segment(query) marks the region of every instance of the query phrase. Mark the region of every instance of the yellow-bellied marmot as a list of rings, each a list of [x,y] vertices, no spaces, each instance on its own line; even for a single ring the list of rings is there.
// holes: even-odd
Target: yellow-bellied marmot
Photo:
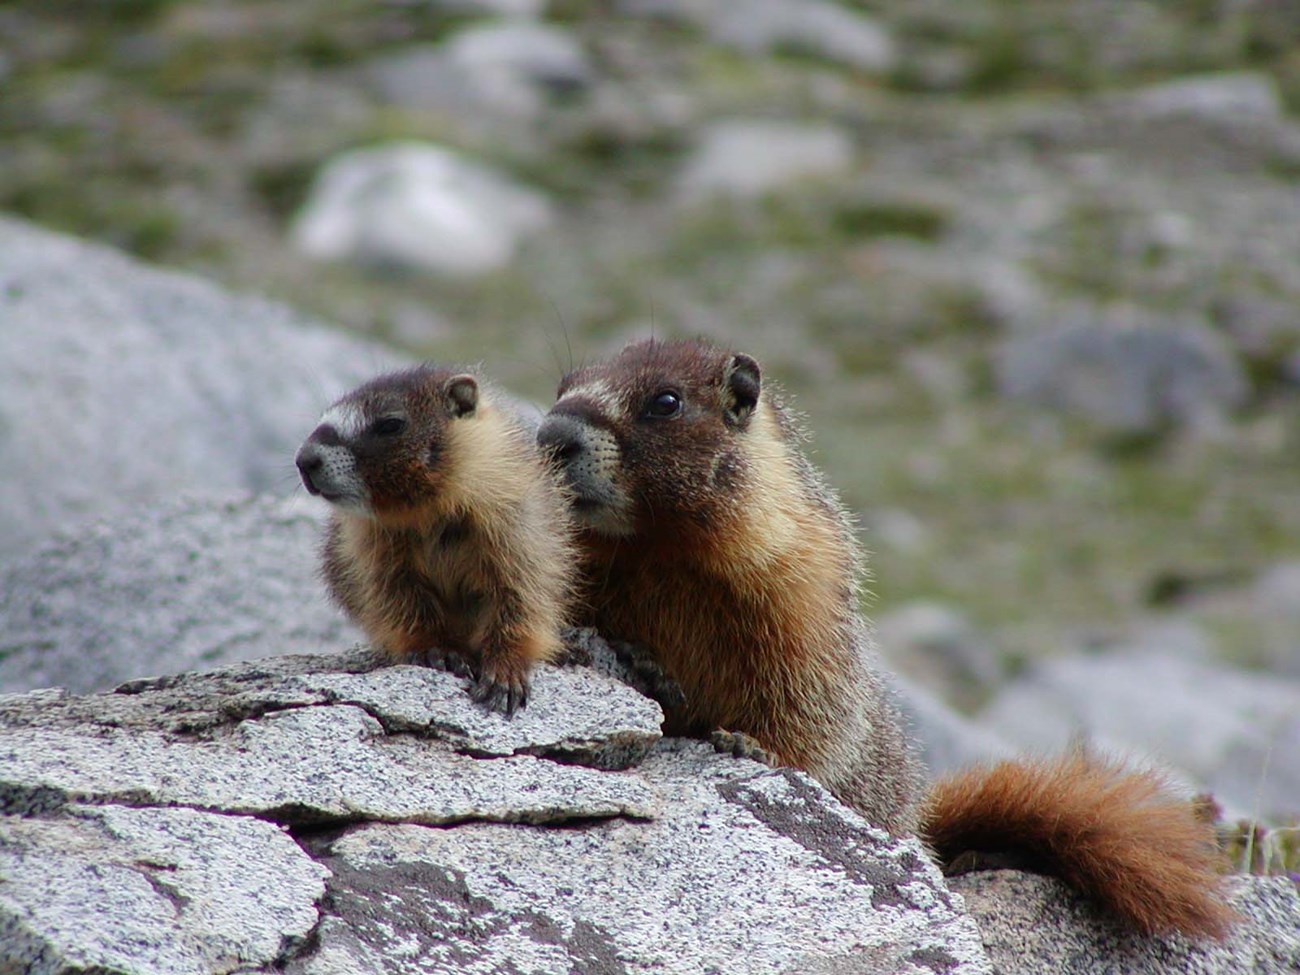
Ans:
[[[687,703],[669,713],[667,731],[701,736],[720,728],[749,735],[777,762],[805,769],[872,822],[898,834],[919,831],[946,864],[972,854],[1058,875],[1142,931],[1221,935],[1232,913],[1221,903],[1211,830],[1153,774],[1133,773],[1077,753],[1051,762],[1014,762],[949,778],[926,795],[899,717],[878,669],[871,633],[858,608],[861,556],[850,524],[838,500],[801,451],[802,435],[778,391],[763,383],[756,360],[699,343],[649,340],[565,376],[538,440],[564,464],[579,522],[591,623],[610,637],[644,643],[682,688]]]
[[[332,511],[323,549],[323,574],[330,594],[376,646],[396,662],[445,663],[474,677],[474,699],[509,713],[526,703],[532,664],[554,658],[561,649],[559,632],[568,611],[575,558],[570,518],[559,478],[539,454],[530,431],[467,372],[425,366],[381,376],[349,393],[330,407],[297,453],[296,463],[307,491],[330,502]]]

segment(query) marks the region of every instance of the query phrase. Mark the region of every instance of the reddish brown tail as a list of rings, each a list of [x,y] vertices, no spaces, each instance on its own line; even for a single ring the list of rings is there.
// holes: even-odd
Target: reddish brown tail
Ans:
[[[1147,935],[1180,932],[1195,937],[1224,937],[1235,916],[1222,899],[1223,882],[1212,827],[1195,816],[1192,803],[1177,796],[1158,772],[1133,770],[1078,751],[1061,758],[1041,761],[1013,761],[964,771],[942,779],[931,792],[923,816],[923,832],[947,873],[959,873],[982,861],[1056,876]]]

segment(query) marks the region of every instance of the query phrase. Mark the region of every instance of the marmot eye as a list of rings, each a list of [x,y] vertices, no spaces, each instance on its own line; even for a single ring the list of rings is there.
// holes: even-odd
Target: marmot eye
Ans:
[[[680,411],[682,404],[681,398],[676,393],[669,391],[664,391],[657,394],[647,405],[645,415],[649,417],[660,418],[671,417]]]
[[[370,432],[377,436],[391,436],[399,433],[406,427],[406,421],[400,417],[384,417],[375,421],[370,428]]]

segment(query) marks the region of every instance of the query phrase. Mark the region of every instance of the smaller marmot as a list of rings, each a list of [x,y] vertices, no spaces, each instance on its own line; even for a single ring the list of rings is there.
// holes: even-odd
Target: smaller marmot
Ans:
[[[685,704],[669,710],[666,731],[705,737],[720,729],[752,738],[772,761],[804,769],[871,822],[896,834],[920,833],[950,873],[970,864],[1007,863],[1058,876],[1145,933],[1223,934],[1232,915],[1221,900],[1212,830],[1154,774],[1132,772],[1086,755],[973,770],[944,780],[928,793],[880,667],[869,627],[858,608],[862,560],[850,521],[834,493],[801,450],[803,435],[777,389],[763,382],[755,359],[697,342],[650,341],[631,345],[610,359],[578,369],[561,380],[557,401],[538,431],[539,442],[563,464],[572,491],[587,584],[587,622],[608,637],[644,644],[684,692]]]
[[[395,662],[441,664],[475,678],[471,693],[477,701],[510,714],[527,702],[531,665],[556,658],[561,649],[560,633],[572,596],[574,553],[568,505],[557,473],[539,454],[530,430],[469,373],[426,365],[378,377],[351,392],[327,410],[296,455],[296,463],[307,491],[328,501],[333,508],[323,547],[323,577],[331,596],[362,629],[373,644]]]

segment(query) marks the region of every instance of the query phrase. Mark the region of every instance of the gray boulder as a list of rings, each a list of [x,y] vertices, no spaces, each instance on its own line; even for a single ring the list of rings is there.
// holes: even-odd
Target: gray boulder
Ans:
[[[1004,689],[979,716],[980,724],[1023,748],[1055,752],[1080,734],[1108,751],[1153,758],[1158,765],[1174,767],[1190,776],[1197,787],[1211,790],[1230,815],[1288,818],[1300,812],[1300,682],[1275,676],[1234,671],[1151,648],[1129,647],[1098,655],[1076,655],[1041,663]]]
[[[0,699],[0,971],[162,973],[514,972],[977,973],[1057,970],[1148,973],[1290,972],[1300,957],[1300,899],[1287,879],[1240,878],[1231,885],[1242,920],[1221,945],[1126,936],[1054,880],[1002,873],[943,880],[916,841],[889,839],[801,774],[722,756],[701,742],[659,739],[659,707],[594,669],[542,667],[529,706],[510,719],[472,704],[463,679],[429,668],[384,666],[376,655],[359,650],[336,656],[283,656],[217,671],[133,681],[110,693],[82,697],[49,689]]]
[[[72,802],[191,807],[303,824],[348,821],[401,821],[440,826],[473,818],[505,822],[553,822],[581,816],[651,815],[657,800],[644,782],[628,777],[598,775],[593,768],[627,767],[658,740],[659,707],[607,677],[590,670],[538,674],[536,707],[528,707],[517,724],[469,706],[464,681],[427,668],[395,667],[369,678],[383,659],[364,650],[337,657],[281,657],[224,671],[134,681],[100,698],[80,698],[55,690],[0,697],[0,748],[8,757],[0,786],[0,808],[30,815]],[[539,754],[563,761],[555,770],[532,759]],[[442,779],[428,773],[437,753]],[[24,717],[32,707],[41,710],[39,723]]]
[[[841,173],[851,166],[854,154],[852,142],[846,131],[831,125],[728,118],[705,127],[696,146],[684,163],[677,181],[678,195],[687,201],[714,196],[754,197],[763,195],[791,182]]]
[[[112,522],[88,525],[0,569],[0,692],[59,686],[78,692],[106,689],[129,678],[216,667],[277,652],[310,652],[356,640],[360,634],[327,603],[316,569],[323,512],[301,501],[241,496],[230,498],[192,497],[142,509]]]
[[[282,657],[212,673],[133,682],[114,693],[83,697],[48,690],[0,699],[0,970],[161,972],[552,971],[773,972],[900,971],[989,972],[976,929],[915,841],[896,841],[868,825],[804,776],[718,755],[703,743],[655,743],[660,710],[627,687],[590,670],[543,668],[528,708],[509,719],[471,704],[463,679],[425,668],[379,667],[374,655],[355,652],[337,657]],[[49,877],[68,895],[50,897]]]
[[[1256,593],[1261,605],[1270,611],[1280,614],[1286,613],[1295,618],[1300,618],[1300,559],[1275,564],[1264,571],[1256,582]]]
[[[427,917],[409,949],[426,960],[416,971],[632,971],[693,972],[988,971],[975,932],[916,844],[887,840],[799,774],[759,771],[748,762],[722,762],[705,746],[692,743],[659,748],[637,771],[663,798],[663,813],[652,823],[610,818],[582,831],[535,830],[506,837],[500,827],[472,824],[450,831],[365,827],[311,848],[332,872],[330,913],[322,924],[320,954],[290,971],[337,972],[381,969],[389,911]]]
[[[1300,559],[1274,564],[1263,571],[1247,597],[1247,605],[1252,619],[1261,624],[1264,632],[1261,638],[1264,654],[1274,668],[1290,677],[1300,678]]]
[[[885,73],[895,65],[895,49],[892,37],[881,24],[864,14],[824,0],[730,0],[723,4],[707,0],[623,0],[620,6],[627,13],[686,21],[702,28],[710,39],[751,55],[765,55],[777,51],[796,51],[830,60],[869,73]]]
[[[1283,103],[1276,84],[1268,75],[1254,72],[1225,72],[1177,79],[1149,86],[1124,99],[1130,107],[1140,113],[1152,117],[1183,116],[1238,121],[1244,116],[1272,120],[1281,119],[1285,113]]]
[[[970,913],[977,919],[985,948],[998,975],[1039,975],[1046,972],[1093,973],[1168,973],[1172,975],[1282,975],[1300,970],[1300,896],[1293,881],[1283,877],[1234,878],[1230,903],[1243,919],[1232,936],[1222,942],[1207,941],[1193,942],[1183,938],[1145,939],[1122,930],[1098,915],[1090,905],[1052,879],[1004,870],[962,876],[948,882],[962,896]]]
[[[1219,632],[1232,635],[1223,639],[1238,654],[1260,667],[1293,679],[1300,679],[1300,560],[1291,559],[1263,566],[1257,573],[1243,578],[1230,575],[1198,583],[1190,577],[1188,587],[1178,600],[1179,606]]]
[[[526,20],[502,20],[473,25],[459,30],[444,41],[443,47],[449,62],[465,71],[489,79],[493,76],[560,91],[570,91],[586,87],[593,79],[592,67],[581,45],[571,32],[555,25]]]
[[[1101,315],[1081,309],[1074,320],[1045,330],[1020,332],[1007,338],[998,351],[996,362],[998,384],[1004,396],[1087,420],[1106,432],[1128,435],[1151,435],[1168,427],[1204,423],[1244,405],[1250,390],[1244,370],[1223,337],[1198,321],[1158,322],[1134,310]]]
[[[487,15],[496,15],[518,17],[534,17],[542,15],[549,4],[549,0],[435,0],[429,6],[454,14]]]
[[[182,808],[73,804],[48,819],[5,816],[0,822],[0,964],[5,971],[53,972],[208,973],[230,971],[242,962],[260,968],[285,954],[301,950],[315,928],[329,870],[308,858],[279,825],[256,818]]]
[[[185,492],[273,492],[294,484],[293,453],[324,404],[393,360],[379,348],[329,330],[278,304],[228,294],[192,276],[152,269],[111,250],[0,217],[0,451],[0,551],[7,566],[57,529],[73,530],[90,518],[112,518],[152,509]]]
[[[475,130],[485,111],[511,123],[536,119],[552,96],[573,94],[587,89],[595,75],[584,50],[572,33],[556,26],[518,18],[475,24],[457,31],[437,44],[420,45],[383,56],[370,64],[366,72],[382,96],[388,101],[414,111],[433,112],[456,119],[463,126]]]
[[[328,163],[317,176],[306,202],[293,222],[291,241],[303,254],[320,260],[349,261],[364,266],[412,271],[433,271],[450,275],[476,275],[502,267],[510,261],[522,240],[550,225],[554,216],[547,197],[453,151],[430,143],[404,142],[346,152]]]

